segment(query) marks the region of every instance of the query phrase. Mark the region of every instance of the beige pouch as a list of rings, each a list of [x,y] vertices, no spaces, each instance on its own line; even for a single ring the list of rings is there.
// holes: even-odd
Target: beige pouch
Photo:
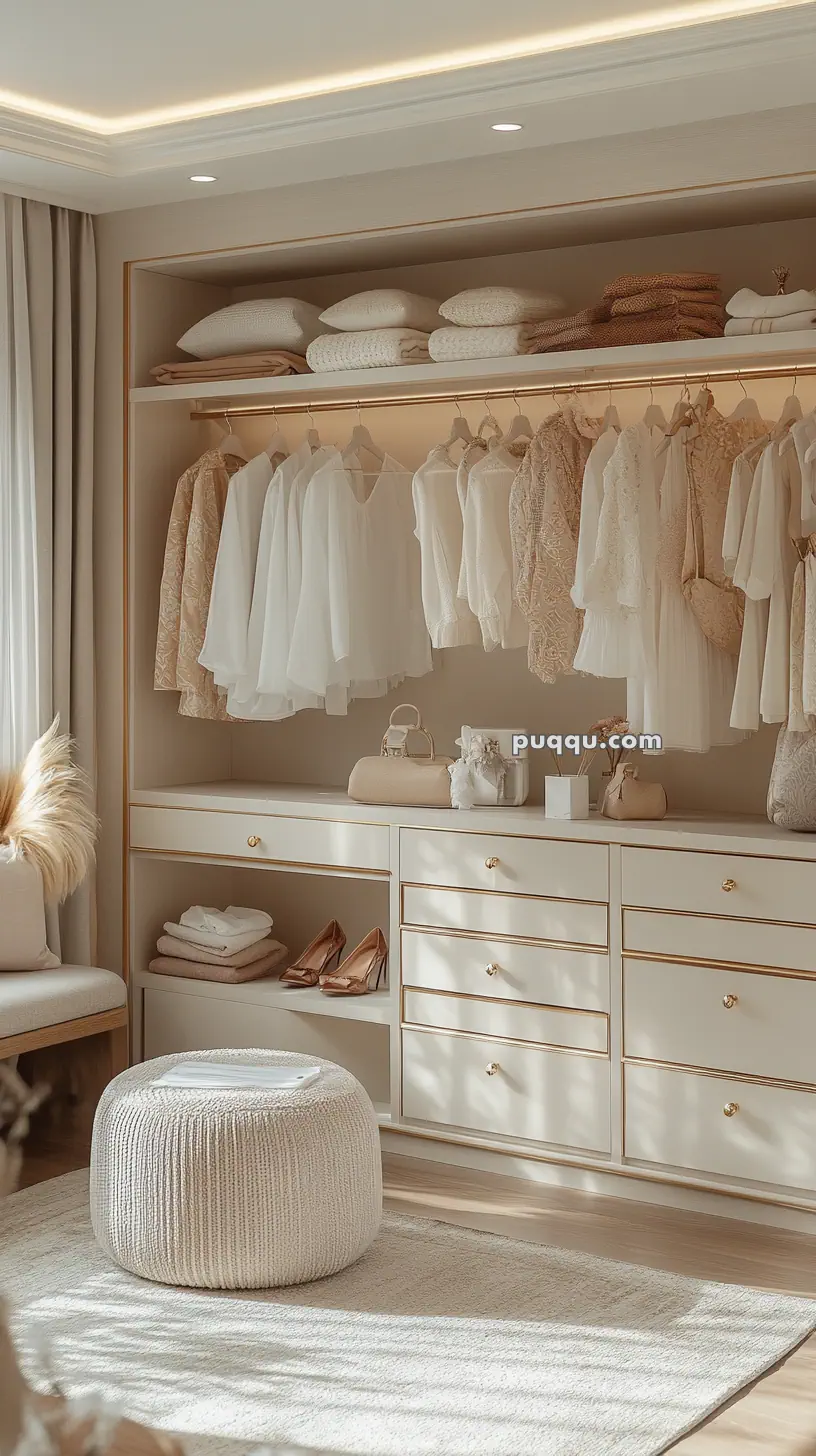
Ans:
[[[602,815],[617,820],[658,820],[663,818],[667,811],[667,798],[663,786],[654,782],[641,782],[638,777],[638,769],[629,761],[619,764],[606,790],[602,807]]]
[[[449,766],[453,759],[436,755],[432,736],[423,726],[419,709],[410,704],[400,704],[391,714],[388,729],[383,737],[379,756],[364,757],[355,764],[349,779],[348,796],[357,802],[410,807],[451,807]],[[428,755],[416,756],[409,754],[408,742],[409,734],[418,732],[424,736],[429,750]],[[394,723],[395,715],[407,708],[416,716],[413,723]]]

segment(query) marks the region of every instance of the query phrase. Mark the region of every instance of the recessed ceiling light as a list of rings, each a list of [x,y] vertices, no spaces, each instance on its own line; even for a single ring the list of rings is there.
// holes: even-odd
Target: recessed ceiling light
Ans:
[[[515,132],[523,129],[521,124],[510,122],[499,122],[492,125],[491,129],[498,132]]]
[[[217,181],[217,176],[210,174],[194,174],[189,177],[189,181],[196,183],[212,183]]]

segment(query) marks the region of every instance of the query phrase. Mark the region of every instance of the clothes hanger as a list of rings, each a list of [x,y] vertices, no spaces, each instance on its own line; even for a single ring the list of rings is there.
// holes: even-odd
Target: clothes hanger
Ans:
[[[281,455],[288,456],[290,452],[288,446],[286,439],[280,427],[274,406],[272,412],[273,421],[275,428],[275,432],[266,446],[266,453],[271,460],[276,455]]]
[[[233,433],[232,426],[228,413],[224,410],[224,416],[227,432],[218,443],[218,448],[222,454],[232,454],[246,461],[248,457],[247,451],[238,436]]]
[[[480,422],[477,429],[474,443],[488,444],[490,442],[484,440],[483,431],[486,426],[489,426],[492,432],[491,440],[500,440],[502,433],[502,428],[492,412],[488,399],[485,398],[484,403],[487,412]]]
[[[517,410],[517,414],[512,421],[507,431],[496,443],[502,447],[506,447],[523,438],[532,439],[535,433],[528,417],[521,412],[518,398],[514,392],[512,398]]]
[[[448,449],[460,440],[466,448],[474,442],[473,433],[467,421],[461,412],[460,402],[457,398],[454,402],[460,412],[453,420],[449,437],[444,443],[444,448]]]
[[[794,374],[792,392],[784,402],[778,419],[771,432],[770,438],[774,442],[781,441],[789,432],[791,425],[803,418],[803,412],[801,404],[796,394],[797,376]]]
[[[762,417],[756,400],[749,396],[740,373],[738,373],[738,381],[744,397],[739,402],[728,418],[732,420],[750,419],[759,421]]]
[[[321,441],[319,433],[316,427],[313,415],[311,409],[307,408],[306,413],[310,423],[310,427],[306,435],[306,442],[312,451],[316,451],[321,445]]]
[[[618,412],[613,402],[612,395],[612,390],[610,385],[609,394],[609,401],[601,421],[601,434],[604,434],[607,430],[613,429],[620,433],[621,428],[621,424]]]
[[[650,403],[644,414],[643,423],[650,428],[656,428],[665,431],[669,428],[663,409],[654,402],[654,386],[650,381]]]
[[[676,403],[663,440],[655,451],[657,459],[668,450],[671,439],[682,428],[695,418],[687,383],[684,379],[680,396]]]
[[[341,453],[344,461],[348,461],[349,457],[364,450],[375,459],[378,464],[383,465],[385,458],[385,453],[374,441],[367,427],[363,424],[360,407],[358,402],[358,421],[353,430],[349,442]]]

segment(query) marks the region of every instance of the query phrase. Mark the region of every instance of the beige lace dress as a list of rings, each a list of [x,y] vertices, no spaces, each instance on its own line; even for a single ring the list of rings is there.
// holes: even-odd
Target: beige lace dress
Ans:
[[[543,682],[554,682],[561,673],[573,673],[573,664],[581,633],[582,614],[575,606],[570,595],[575,576],[580,519],[582,481],[589,454],[600,433],[601,421],[587,417],[572,404],[547,418],[539,428],[516,475],[510,494],[510,529],[517,603],[529,626],[528,665]]]
[[[181,477],[176,487],[167,536],[161,586],[154,681],[157,690],[181,690],[179,713],[205,719],[226,720],[225,696],[216,688],[212,675],[197,662],[203,647],[224,509],[230,477],[246,463],[242,458],[213,449],[206,452]]]

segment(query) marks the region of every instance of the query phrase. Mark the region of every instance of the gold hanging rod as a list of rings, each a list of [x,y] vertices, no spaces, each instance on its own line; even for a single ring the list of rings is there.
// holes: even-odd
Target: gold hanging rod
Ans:
[[[279,403],[213,405],[191,411],[191,420],[217,419],[290,414],[307,414],[340,410],[394,407],[406,405],[481,402],[502,399],[514,400],[567,393],[599,393],[617,389],[650,388],[689,384],[710,384],[765,379],[799,378],[816,374],[816,359],[793,367],[758,366],[728,370],[715,369],[621,378],[605,378],[586,375],[556,379],[551,383],[505,385],[480,389],[463,389],[383,396],[360,397],[338,400],[283,400]]]

